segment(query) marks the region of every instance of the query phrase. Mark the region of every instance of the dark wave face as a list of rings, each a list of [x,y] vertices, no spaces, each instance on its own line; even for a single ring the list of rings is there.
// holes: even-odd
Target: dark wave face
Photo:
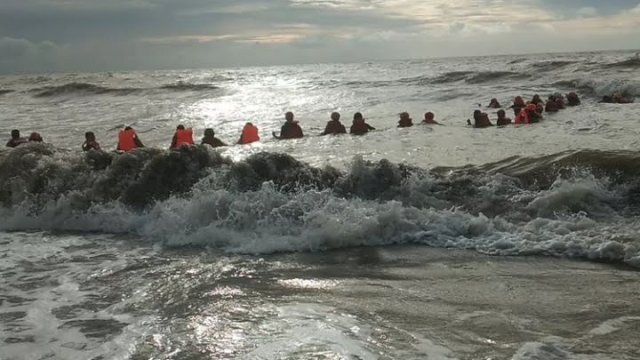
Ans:
[[[14,90],[8,89],[0,89],[0,96],[6,94],[13,92],[14,92]]]
[[[207,84],[195,84],[180,82],[173,84],[163,85],[157,88],[112,88],[86,83],[73,82],[58,86],[47,86],[28,90],[35,97],[42,98],[71,95],[111,95],[124,96],[139,93],[157,90],[174,91],[206,91],[219,89],[219,87]]]
[[[613,63],[603,65],[603,67],[608,68],[631,68],[640,67],[640,57],[637,56],[632,58],[625,60]]]
[[[315,168],[284,154],[259,153],[237,163],[224,158],[210,148],[197,146],[176,151],[141,149],[122,155],[92,152],[80,155],[40,144],[31,144],[0,153],[1,230],[48,230],[136,234],[147,240],[170,246],[196,245],[217,247],[229,251],[252,253],[319,250],[344,247],[410,243],[439,247],[465,248],[496,255],[552,255],[618,262],[640,267],[640,241],[637,217],[640,213],[640,154],[633,152],[577,151],[535,158],[513,158],[480,166],[425,169],[383,161],[371,162],[355,159],[349,170],[341,171],[331,167]]]

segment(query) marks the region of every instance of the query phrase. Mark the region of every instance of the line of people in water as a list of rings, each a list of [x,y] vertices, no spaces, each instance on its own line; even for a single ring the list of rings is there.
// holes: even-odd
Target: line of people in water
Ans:
[[[473,123],[467,119],[467,124],[476,128],[484,128],[494,126],[504,126],[512,124],[530,124],[540,122],[543,118],[543,112],[555,113],[567,107],[577,106],[581,104],[579,97],[574,91],[566,95],[566,102],[563,94],[557,93],[549,96],[547,102],[543,101],[539,95],[534,95],[531,101],[527,102],[520,96],[515,97],[513,104],[509,108],[513,109],[515,118],[513,120],[507,117],[503,107],[496,98],[491,99],[488,108],[494,109],[498,109],[496,124],[491,123],[488,114],[479,110],[475,110],[473,116]]]
[[[529,124],[538,122],[543,119],[543,112],[554,113],[564,109],[568,106],[577,106],[581,104],[579,97],[574,91],[565,96],[558,93],[549,96],[546,102],[541,99],[539,95],[534,95],[531,101],[527,102],[520,96],[515,97],[513,104],[509,108],[513,109],[515,117],[513,121],[506,116],[506,112],[496,98],[492,98],[487,108],[497,109],[497,120],[495,125],[490,120],[488,114],[476,109],[473,114],[473,122],[467,119],[467,124],[475,128],[484,128],[493,126],[504,126],[512,124]],[[273,131],[273,136],[277,139],[296,139],[304,137],[304,132],[292,112],[286,112],[285,121],[278,134]],[[145,146],[133,128],[128,126],[118,133],[117,152],[125,152]],[[172,139],[170,148],[174,149],[195,144],[192,129],[179,125],[176,129]],[[324,130],[320,135],[329,135],[346,134],[347,130],[340,120],[339,112],[333,112]],[[364,135],[376,128],[368,124],[361,113],[357,112],[353,117],[353,121],[348,133],[354,135]],[[259,130],[253,123],[249,122],[244,125],[237,144],[248,144],[260,141]],[[42,136],[35,132],[26,139],[20,136],[19,130],[13,130],[7,147],[15,147],[28,142],[43,142]],[[206,144],[214,148],[228,145],[216,137],[213,128],[206,128],[200,144]],[[85,141],[82,145],[83,151],[102,150],[93,132],[85,132]],[[407,112],[400,113],[397,127],[404,128],[413,126],[413,120]],[[427,112],[420,124],[433,125],[442,125],[435,120],[435,115],[431,112]]]

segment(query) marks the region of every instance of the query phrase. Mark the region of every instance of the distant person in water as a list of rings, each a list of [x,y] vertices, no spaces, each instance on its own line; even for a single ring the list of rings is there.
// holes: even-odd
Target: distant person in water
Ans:
[[[40,134],[36,132],[32,132],[29,137],[28,140],[30,142],[43,142],[43,139],[41,135]]]
[[[424,121],[423,119],[422,124],[433,125],[442,125],[436,121],[435,120],[435,115],[431,112],[426,112],[424,116]]]
[[[360,112],[358,112],[354,114],[353,121],[352,125],[350,129],[350,133],[353,135],[364,135],[370,131],[375,129],[375,128],[366,123],[365,120]]]
[[[544,101],[542,100],[538,94],[535,94],[532,99],[530,103],[537,105],[541,104],[544,105]]]
[[[537,113],[537,106],[533,104],[528,104],[525,108],[521,110],[520,114],[515,118],[515,124],[527,124],[536,123],[543,119],[541,115]]]
[[[508,125],[512,123],[512,121],[511,119],[506,117],[506,113],[505,111],[501,109],[497,113],[498,118],[496,124],[498,126],[504,126]]]
[[[247,122],[244,127],[242,131],[241,136],[238,142],[238,144],[249,144],[255,142],[260,141],[259,132],[258,133],[258,128],[250,122]]]
[[[178,125],[174,134],[170,148],[171,149],[177,149],[183,146],[189,146],[194,145],[193,134],[193,129],[187,129],[182,125]]]
[[[122,152],[127,152],[137,148],[145,147],[144,146],[138,137],[135,131],[132,127],[128,126],[123,130],[119,132],[118,139],[117,151]]]
[[[540,103],[536,105],[536,113],[541,116],[544,111],[544,107],[543,103]]]
[[[497,109],[503,108],[502,107],[501,105],[496,98],[492,98],[489,103],[488,108]]]
[[[633,100],[619,93],[615,93],[613,94],[604,96],[600,102],[603,103],[625,104],[633,103]]]
[[[285,124],[281,128],[280,136],[273,132],[274,137],[281,139],[292,139],[303,138],[304,136],[302,129],[297,121],[294,121],[294,114],[291,112],[287,112],[285,115],[285,120],[286,120]]]
[[[550,95],[548,99],[545,106],[545,111],[549,113],[554,113],[559,111],[559,108],[556,102],[555,97],[554,95]]]
[[[204,132],[204,136],[202,139],[201,144],[206,144],[214,148],[226,146],[228,145],[226,144],[219,139],[215,137],[215,133],[213,129],[211,128],[206,128]]]
[[[18,130],[12,130],[11,133],[11,139],[7,142],[6,146],[9,147],[14,148],[18,146],[27,142],[28,141],[20,136],[20,131]]]
[[[407,112],[403,112],[399,114],[400,118],[399,122],[398,120],[398,126],[396,127],[402,128],[414,126],[412,120],[410,116]]]
[[[339,134],[346,134],[346,129],[344,125],[340,122],[340,114],[337,112],[333,112],[331,115],[331,120],[327,122],[324,132],[320,134],[322,135]]]
[[[561,110],[565,109],[565,102],[564,97],[563,95],[559,93],[555,93],[554,96],[554,98],[559,110]]]
[[[88,151],[92,150],[101,151],[100,146],[98,142],[96,141],[95,134],[92,132],[86,132],[85,135],[85,141],[82,145],[82,150],[84,151]]]
[[[474,121],[472,125],[471,120],[467,120],[467,124],[472,126],[475,128],[485,128],[489,127],[494,126],[490,121],[488,116],[489,115],[479,110],[475,110],[473,114]]]
[[[567,105],[572,107],[577,106],[578,106],[582,103],[581,102],[576,92],[571,92],[566,96],[567,100]]]
[[[515,117],[516,115],[517,117],[520,113],[522,109],[526,107],[526,105],[522,97],[521,96],[517,96],[514,100],[514,104],[510,107],[513,109]]]

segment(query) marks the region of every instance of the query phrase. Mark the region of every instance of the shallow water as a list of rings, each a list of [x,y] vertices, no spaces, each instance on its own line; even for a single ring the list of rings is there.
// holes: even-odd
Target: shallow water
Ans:
[[[638,272],[640,265],[640,174],[638,170],[638,105],[598,104],[598,98],[615,90],[638,96],[640,72],[631,52],[612,52],[260,68],[95,74],[62,74],[0,77],[0,124],[6,129],[38,130],[49,144],[0,151],[0,359],[375,359],[637,359],[640,324]],[[104,148],[113,148],[118,127],[133,124],[148,147],[166,148],[177,122],[194,127],[197,133],[212,125],[223,140],[233,143],[246,120],[258,124],[264,141],[248,146],[235,146],[212,150],[201,146],[174,152],[148,148],[120,156],[78,152],[85,131],[93,130]],[[573,91],[582,96],[583,106],[567,109],[536,125],[476,130],[464,126],[477,104],[496,96],[505,106],[513,96]],[[309,137],[280,143],[270,138],[286,110],[294,111],[308,135],[320,134],[330,111],[342,111],[346,124],[352,113],[360,110],[377,130],[363,137]],[[406,110],[414,116],[432,110],[444,126],[395,129],[397,113]]]

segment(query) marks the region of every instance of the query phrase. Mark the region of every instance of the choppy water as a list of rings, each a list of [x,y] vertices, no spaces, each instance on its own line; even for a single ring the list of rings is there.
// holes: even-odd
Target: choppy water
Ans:
[[[12,128],[40,132],[47,143],[0,150],[0,335],[2,359],[86,358],[407,359],[634,359],[640,357],[638,345],[640,241],[639,105],[599,104],[600,96],[616,91],[640,96],[640,63],[631,52],[618,52],[238,69],[99,74],[60,74],[0,78],[0,122],[7,133]],[[577,90],[584,104],[552,115],[537,125],[476,130],[464,126],[472,111],[495,96],[506,106],[514,95],[546,94]],[[278,143],[267,134],[278,128],[287,110],[295,111],[307,135],[320,134],[331,111],[341,111],[345,124],[359,110],[377,130],[364,137],[311,137]],[[212,126],[223,140],[233,143],[246,120],[259,125],[263,142],[214,150],[202,147],[166,152],[175,124],[182,123],[201,131]],[[80,153],[84,131],[93,130],[104,148],[114,147],[117,128],[133,124],[148,148],[124,155]],[[399,111],[409,111],[416,122],[425,111],[433,111],[444,126],[397,129],[395,123]]]

